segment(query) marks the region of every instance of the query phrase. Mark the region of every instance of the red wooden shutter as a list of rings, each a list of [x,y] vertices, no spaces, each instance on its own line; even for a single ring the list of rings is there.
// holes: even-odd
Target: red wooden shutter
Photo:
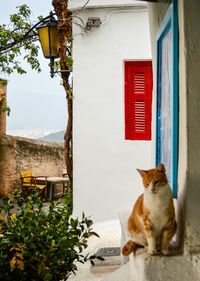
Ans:
[[[125,139],[134,140],[151,140],[151,122],[152,116],[151,112],[152,100],[152,88],[153,84],[152,73],[152,61],[137,61],[135,62],[125,62]]]

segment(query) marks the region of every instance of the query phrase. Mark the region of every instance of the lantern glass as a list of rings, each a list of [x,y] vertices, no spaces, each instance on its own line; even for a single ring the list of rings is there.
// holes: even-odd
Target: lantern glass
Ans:
[[[59,44],[58,33],[57,24],[55,25],[48,24],[46,25],[44,24],[40,26],[37,29],[39,36],[39,38],[43,52],[44,57],[47,58],[57,58],[59,55]]]

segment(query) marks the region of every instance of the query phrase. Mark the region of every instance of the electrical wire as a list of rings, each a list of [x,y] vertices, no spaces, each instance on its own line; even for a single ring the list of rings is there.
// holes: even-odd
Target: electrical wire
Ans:
[[[142,6],[140,9],[135,9],[135,7],[132,8],[134,9],[122,9],[124,10],[120,9],[114,10],[109,12],[106,16],[104,20],[103,19],[101,26],[102,24],[102,26],[106,24],[111,15],[117,13],[125,13],[136,12],[140,12],[147,11],[147,7]]]
[[[108,12],[103,21],[101,24],[101,26],[105,25],[108,21],[111,15],[117,13],[125,13],[138,12],[142,12],[147,11],[147,7],[143,6],[134,6],[131,10],[130,8],[128,9],[121,9],[123,8],[113,10],[109,12]],[[86,25],[82,19],[81,17],[76,17],[82,22],[80,23],[76,22],[78,21],[73,20],[72,23],[75,24],[81,28],[84,32],[88,32],[87,28],[86,30]],[[84,33],[79,33],[75,35],[80,35]]]
[[[78,16],[73,16],[78,19],[82,22],[83,26],[85,24],[82,18]]]
[[[87,0],[85,4],[80,8],[81,9],[77,11],[73,16],[73,17],[80,13],[88,4],[90,0]]]
[[[73,19],[72,23],[80,27],[82,30],[87,31],[85,25],[86,24],[81,24],[74,20]]]

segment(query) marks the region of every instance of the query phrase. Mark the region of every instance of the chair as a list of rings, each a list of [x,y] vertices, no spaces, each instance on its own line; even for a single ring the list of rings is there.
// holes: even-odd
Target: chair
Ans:
[[[63,195],[64,195],[66,191],[67,193],[70,189],[70,182],[69,177],[66,170],[63,170],[62,175],[62,177],[66,178],[69,180],[67,182],[63,183]]]
[[[23,191],[25,197],[27,197],[28,194],[30,190],[37,188],[42,192],[44,193],[44,197],[46,201],[47,199],[47,177],[45,176],[33,176],[32,174],[32,170],[27,170],[25,171],[20,171],[20,175],[22,187],[22,191]]]

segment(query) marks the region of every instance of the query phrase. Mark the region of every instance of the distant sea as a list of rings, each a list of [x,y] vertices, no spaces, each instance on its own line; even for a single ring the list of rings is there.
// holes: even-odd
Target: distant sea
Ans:
[[[8,129],[7,133],[8,135],[24,137],[32,139],[37,139],[51,142],[55,142],[62,143],[64,139],[64,130],[57,131],[53,130],[39,129],[22,129],[20,130],[15,130],[9,131]]]

